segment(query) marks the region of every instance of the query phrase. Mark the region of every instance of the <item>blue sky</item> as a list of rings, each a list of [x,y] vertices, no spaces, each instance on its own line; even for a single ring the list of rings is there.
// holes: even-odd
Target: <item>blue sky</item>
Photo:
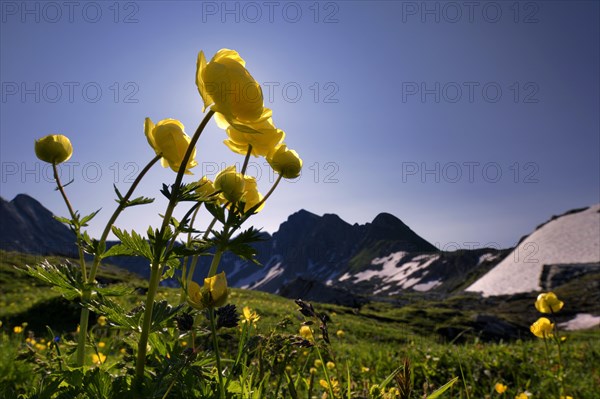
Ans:
[[[302,177],[282,184],[261,213],[250,221],[272,233],[290,214],[302,208],[318,214],[336,213],[350,223],[366,223],[383,211],[396,215],[423,237],[443,249],[489,246],[509,247],[553,214],[600,202],[599,3],[591,1],[476,2],[350,1],[324,2],[223,2],[219,1],[43,2],[1,1],[0,30],[0,124],[1,196],[9,200],[19,193],[31,194],[56,214],[65,215],[67,210],[52,185],[50,170],[33,156],[34,139],[56,132],[69,136],[76,152],[63,169],[63,179],[75,179],[67,189],[75,207],[84,213],[103,208],[89,229],[97,236],[114,208],[113,182],[124,192],[132,178],[154,155],[143,134],[144,117],[180,119],[191,135],[202,118],[202,102],[194,83],[196,56],[201,49],[210,57],[221,48],[235,48],[247,62],[248,69],[263,86],[266,105],[273,109],[275,123],[287,133],[286,142],[304,158]],[[155,166],[138,190],[139,194],[158,198],[155,205],[130,209],[117,222],[118,227],[145,230],[150,223],[157,224],[167,202],[158,191],[162,183],[172,183],[175,173]],[[195,177],[214,176],[220,168],[243,159],[222,145],[225,134],[212,121],[199,143]],[[267,192],[273,179],[263,159],[253,158],[248,172],[258,177],[260,190]],[[198,226],[209,223],[206,214]]]

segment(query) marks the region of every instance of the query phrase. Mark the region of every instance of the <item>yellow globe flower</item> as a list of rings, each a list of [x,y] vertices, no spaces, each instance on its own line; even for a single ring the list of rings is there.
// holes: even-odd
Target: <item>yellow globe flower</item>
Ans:
[[[338,338],[342,339],[343,337],[344,339],[345,334],[346,333],[342,330],[337,330],[336,334]]]
[[[552,291],[547,293],[543,293],[539,294],[535,303],[535,306],[538,311],[542,313],[555,313],[561,310],[564,305],[564,303],[558,299],[556,295]]]
[[[508,387],[505,385],[501,383],[496,383],[495,386],[495,391],[500,394],[504,393],[507,389]]]
[[[73,150],[71,142],[66,136],[57,134],[58,135],[48,135],[40,139],[35,141],[35,151],[37,158],[45,162],[56,164],[59,164],[68,160],[72,156]]]
[[[204,279],[204,286],[200,287],[196,282],[190,282],[188,286],[188,303],[193,307],[200,310],[207,308],[220,307],[226,303],[228,295],[228,289],[226,277],[224,271],[214,276]]]
[[[534,323],[530,327],[530,331],[536,336],[540,338],[544,338],[552,337],[552,333],[554,328],[554,324],[550,322],[550,320],[544,317],[541,317]]]
[[[182,123],[173,119],[166,119],[162,120],[155,125],[150,118],[145,118],[145,134],[149,144],[154,150],[156,154],[162,156],[161,163],[163,167],[170,167],[173,171],[177,172],[190,143],[191,139],[184,131],[184,127]],[[197,166],[196,158],[196,149],[194,148],[186,166],[186,174],[191,174],[190,169]]]
[[[210,197],[214,194],[216,190],[214,186],[214,183],[205,176],[204,176],[199,180],[198,184],[200,185],[196,188],[196,193],[201,197],[204,199],[211,199]]]
[[[244,176],[245,185],[243,194],[240,200],[245,203],[244,206],[243,213],[247,212],[262,201],[263,195],[259,193],[257,186],[256,178],[249,176]],[[263,202],[253,213],[257,213],[263,209],[265,204]]]
[[[219,127],[225,130],[229,138],[223,143],[233,151],[239,154],[245,155],[250,145],[252,146],[251,154],[255,156],[266,156],[279,144],[283,141],[285,134],[282,130],[276,128],[271,117],[272,112],[269,108],[264,108],[263,114],[259,120],[253,123],[231,125],[223,114],[215,114],[215,119]]]
[[[15,326],[13,329],[13,331],[15,334],[19,334],[23,332],[23,327],[19,326]]]
[[[326,364],[326,367],[330,370],[336,369],[334,368],[336,367],[334,362],[330,361],[329,360]]]
[[[310,327],[306,325],[304,325],[300,327],[299,334],[305,339],[311,341],[315,340],[314,339],[312,331]],[[315,364],[316,366],[316,361]]]
[[[99,316],[97,320],[98,325],[102,327],[106,326],[107,322],[107,320],[105,316]]]
[[[302,161],[298,154],[293,150],[289,150],[285,144],[280,144],[272,150],[267,157],[267,161],[274,170],[285,178],[295,178],[299,176],[302,168]]]
[[[239,201],[244,193],[246,180],[244,178],[241,174],[236,172],[236,166],[229,166],[221,171],[215,178],[214,185],[216,190],[221,191],[226,200],[231,202],[235,202]]]
[[[222,114],[230,121],[239,121],[243,123],[253,122],[260,118],[263,113],[263,94],[260,86],[245,67],[245,62],[236,51],[228,49],[220,49],[207,64],[204,52],[200,51],[197,61],[196,84],[204,103],[204,110],[212,104],[212,110]]]

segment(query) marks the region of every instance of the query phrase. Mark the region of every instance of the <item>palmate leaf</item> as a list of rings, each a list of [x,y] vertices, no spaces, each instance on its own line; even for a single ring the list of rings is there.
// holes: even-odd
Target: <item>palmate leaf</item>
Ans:
[[[120,256],[124,255],[133,256],[140,256],[152,260],[153,256],[150,244],[144,238],[134,231],[130,233],[124,230],[121,230],[113,226],[112,230],[115,235],[122,242],[112,247],[108,251],[103,254],[103,258],[110,256]]]
[[[77,298],[81,297],[84,289],[82,275],[78,267],[70,263],[53,265],[45,259],[36,266],[27,265],[23,268],[18,268],[29,275],[41,281],[50,285],[64,297],[69,300],[73,300]]]
[[[163,324],[167,321],[171,319],[176,316],[179,311],[184,305],[173,306],[169,305],[168,301],[162,300],[154,303],[152,315],[152,322],[150,331],[152,332],[157,331],[163,328]]]
[[[86,216],[85,216],[79,220],[79,226],[82,227],[86,227],[88,222],[96,216],[101,210],[102,209],[99,209],[97,210]]]
[[[107,298],[99,298],[101,299],[92,301],[87,305],[91,310],[106,317],[112,326],[122,329],[133,330],[139,332],[141,331],[141,320],[143,313],[143,306],[140,306],[128,312],[117,303]]]

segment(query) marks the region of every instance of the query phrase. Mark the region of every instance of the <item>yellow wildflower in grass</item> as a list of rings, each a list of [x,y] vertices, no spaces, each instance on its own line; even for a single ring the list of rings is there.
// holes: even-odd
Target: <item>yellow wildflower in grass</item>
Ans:
[[[226,277],[224,271],[214,276],[204,279],[204,286],[200,287],[196,282],[190,282],[188,286],[188,303],[193,307],[200,310],[209,307],[221,307],[226,303],[228,295],[228,289]]]
[[[552,337],[552,333],[554,328],[554,324],[550,322],[550,320],[544,317],[541,317],[535,322],[530,326],[530,331],[536,336],[540,338],[545,338]]]
[[[35,151],[37,158],[45,162],[58,164],[67,161],[72,156],[73,150],[71,142],[66,136],[58,134],[48,135],[40,139],[35,141]]]
[[[239,173],[237,173],[235,166],[229,166],[218,173],[215,179],[214,184],[216,190],[221,191],[226,200],[231,202],[235,202],[239,201],[244,193],[246,179]]]
[[[21,326],[16,326],[13,329],[13,331],[15,334],[19,334],[23,332],[23,327]]]
[[[260,319],[260,317],[257,313],[253,311],[247,306],[245,306],[242,311],[243,314],[243,318],[242,323],[249,323],[256,326],[256,322]]]
[[[98,354],[94,353],[93,355],[92,353],[92,362],[95,364],[103,364],[106,360],[107,357],[102,352],[98,352]]]
[[[243,212],[245,213],[261,202],[264,196],[258,191],[257,183],[255,178],[250,176],[244,176],[244,191],[240,200],[240,201],[244,202],[244,207]],[[260,211],[264,208],[264,203],[255,209],[254,213],[258,213]]]
[[[561,310],[564,305],[564,303],[558,299],[556,295],[552,291],[547,293],[543,293],[539,294],[535,303],[535,306],[538,311],[542,313],[555,313]]]
[[[334,362],[330,361],[329,360],[326,364],[326,367],[330,370],[336,369],[335,368],[336,366]]]
[[[184,131],[184,127],[182,123],[177,120],[171,119],[165,119],[160,121],[155,125],[150,118],[146,118],[144,128],[146,137],[150,145],[154,150],[157,155],[162,155],[161,163],[163,167],[170,167],[173,171],[177,172],[190,143],[191,139]],[[186,168],[186,174],[191,174],[190,169],[197,166],[196,158],[196,150],[194,147]]]
[[[322,366],[323,364],[321,360],[320,359],[316,359],[314,362],[314,366],[317,368],[323,367]]]
[[[336,336],[341,339],[344,338],[345,334],[345,332],[341,329],[336,332]]]
[[[181,346],[183,347],[187,346],[188,342],[187,344],[187,341],[181,341]]]
[[[317,374],[317,368],[313,367],[310,367],[309,371],[311,375]]]
[[[370,369],[369,367],[362,366],[361,368],[361,372],[363,373],[367,373],[371,370]]]
[[[495,386],[495,391],[500,394],[504,393],[507,389],[508,387],[505,385],[501,383],[496,383]]]
[[[100,348],[104,348],[106,345],[106,343],[102,341],[101,340],[98,344],[99,349]]]
[[[197,61],[196,84],[204,103],[203,113],[209,105],[213,111],[220,113],[232,124],[254,122],[260,118],[263,113],[264,106],[262,89],[245,67],[246,63],[235,50],[220,49],[207,64],[204,52],[200,51]]]
[[[320,378],[319,383],[323,388],[328,389],[329,385],[326,380]],[[330,380],[331,384],[331,387],[335,389],[338,385],[338,381],[336,379],[332,378]]]
[[[106,326],[107,322],[107,320],[105,316],[99,316],[97,320],[97,324],[102,327]]]
[[[309,326],[305,325],[302,325],[299,330],[299,334],[305,339],[310,341],[314,341],[314,338],[312,330]],[[316,366],[316,362],[315,360],[315,364]]]
[[[261,156],[266,157],[276,146],[282,142],[285,137],[285,132],[275,127],[272,117],[272,110],[268,108],[264,108],[263,113],[257,122],[240,125],[231,125],[222,114],[215,114],[215,120],[218,126],[226,131],[228,138],[223,143],[234,152],[245,156],[250,145],[252,146],[251,155],[256,157]]]
[[[291,179],[299,176],[302,168],[303,163],[296,151],[287,149],[286,144],[280,144],[269,153],[266,159],[274,171],[286,178]]]
[[[573,397],[571,396],[565,396],[567,397],[563,396],[560,396],[560,399],[573,399]]]
[[[46,345],[40,343],[36,343],[35,346],[36,349],[40,351],[47,349]]]
[[[530,394],[526,392],[523,392],[521,393],[514,398],[517,399],[530,399],[531,397],[531,395]]]

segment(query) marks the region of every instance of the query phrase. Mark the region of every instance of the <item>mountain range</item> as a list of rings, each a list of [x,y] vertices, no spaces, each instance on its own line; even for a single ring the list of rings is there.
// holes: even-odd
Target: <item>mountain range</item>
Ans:
[[[316,215],[303,209],[289,216],[273,234],[262,233],[262,240],[254,244],[261,267],[226,252],[222,257],[220,270],[225,270],[230,286],[255,289],[290,297],[359,307],[368,300],[399,300],[407,294],[436,299],[458,294],[479,295],[486,297],[516,295],[559,287],[592,273],[600,273],[600,204],[589,207],[573,210],[552,218],[520,241],[515,248],[502,249],[486,248],[448,252],[439,250],[390,213],[382,213],[366,224],[349,224],[334,214]],[[21,193],[9,202],[0,198],[0,249],[43,255],[75,256],[76,252],[73,233],[36,200]],[[146,277],[150,274],[147,261],[139,258],[117,257],[106,261]],[[209,266],[209,257],[201,257],[202,261],[196,269],[195,280],[200,282]]]

